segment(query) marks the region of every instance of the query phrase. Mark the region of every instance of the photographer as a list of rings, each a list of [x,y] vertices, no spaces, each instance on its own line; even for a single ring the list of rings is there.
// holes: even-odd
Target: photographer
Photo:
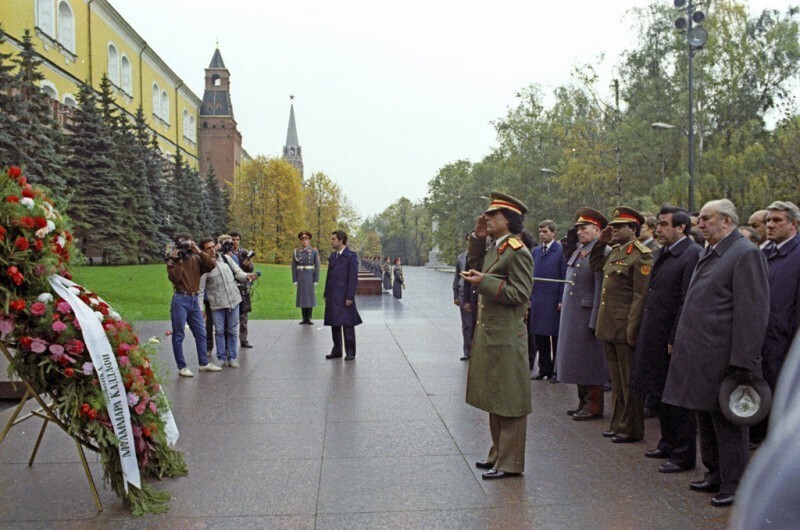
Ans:
[[[187,322],[194,337],[201,372],[216,372],[222,369],[209,362],[206,352],[206,335],[200,305],[202,298],[199,294],[201,276],[214,270],[216,266],[213,255],[202,252],[188,233],[179,233],[174,236],[174,248],[169,249],[165,257],[169,279],[173,285],[174,293],[171,305],[172,337],[173,352],[179,371],[179,375],[185,377],[193,377],[191,370],[187,367],[183,353],[183,340],[185,336],[185,326]]]
[[[251,309],[250,282],[247,281],[238,283],[240,293],[242,297],[240,308],[239,340],[242,348],[252,348],[253,346],[248,341],[248,316]],[[255,251],[249,251],[240,247],[241,235],[236,231],[230,233],[233,249],[231,256],[239,267],[246,273],[253,273],[254,267],[252,260],[255,255]]]
[[[229,235],[221,235],[219,239],[219,253],[212,238],[204,238],[201,243],[204,251],[216,258],[216,267],[201,277],[199,285],[200,297],[207,296],[214,324],[217,356],[222,365],[227,365],[233,368],[238,368],[239,364],[237,360],[239,333],[239,307],[242,300],[237,283],[255,280],[256,274],[246,274],[235,262],[232,256],[233,250],[233,244]]]

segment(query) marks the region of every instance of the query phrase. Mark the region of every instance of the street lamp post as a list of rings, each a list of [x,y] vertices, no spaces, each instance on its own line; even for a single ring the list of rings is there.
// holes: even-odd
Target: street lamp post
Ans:
[[[689,172],[690,176],[689,185],[689,212],[695,211],[694,198],[694,151],[695,147],[694,136],[694,115],[693,60],[694,52],[704,45],[708,37],[707,31],[700,25],[705,19],[705,14],[701,11],[694,11],[693,0],[674,0],[675,9],[685,10],[686,16],[679,17],[675,22],[675,27],[679,30],[686,30],[688,46],[688,74],[689,96],[689,124],[687,133],[689,146]],[[693,22],[699,25],[693,26]]]

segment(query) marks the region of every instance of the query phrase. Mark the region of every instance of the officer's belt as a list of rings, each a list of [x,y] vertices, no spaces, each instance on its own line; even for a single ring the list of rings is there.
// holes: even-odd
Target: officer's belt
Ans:
[[[317,267],[313,266],[298,266],[295,268],[299,269],[304,270],[313,270]]]

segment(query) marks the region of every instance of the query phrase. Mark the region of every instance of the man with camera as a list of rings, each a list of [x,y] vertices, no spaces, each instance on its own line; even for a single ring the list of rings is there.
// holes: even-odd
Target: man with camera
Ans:
[[[253,346],[248,341],[248,316],[252,309],[250,292],[251,286],[249,281],[237,282],[242,300],[240,305],[239,326],[239,337],[241,348],[252,348]],[[230,235],[233,248],[230,255],[239,267],[246,273],[253,273],[254,267],[252,260],[255,255],[255,251],[245,249],[240,247],[241,236],[239,232],[233,231]]]
[[[200,372],[216,372],[222,370],[209,361],[206,352],[206,336],[200,304],[202,297],[199,293],[201,276],[214,270],[216,266],[213,256],[201,251],[188,233],[179,233],[174,236],[174,246],[165,257],[169,279],[173,285],[174,293],[171,305],[172,337],[173,352],[179,371],[179,375],[185,377],[194,377],[192,371],[187,367],[183,353],[183,340],[185,336],[185,325],[188,323],[195,340]]]
[[[219,237],[219,253],[212,238],[204,238],[201,242],[203,251],[216,259],[216,267],[201,277],[199,285],[200,297],[207,296],[213,321],[218,360],[224,365],[234,368],[240,368],[237,358],[239,335],[239,310],[242,299],[237,282],[241,283],[256,280],[256,274],[246,274],[235,262],[232,256],[234,251],[231,236],[226,234]]]

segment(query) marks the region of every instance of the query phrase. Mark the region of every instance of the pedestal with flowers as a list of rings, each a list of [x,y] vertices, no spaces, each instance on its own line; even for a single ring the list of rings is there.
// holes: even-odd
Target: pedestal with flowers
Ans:
[[[151,360],[157,346],[157,339],[142,343],[129,324],[96,294],[72,282],[68,268],[72,238],[64,218],[45,194],[29,184],[19,168],[11,167],[0,176],[0,348],[10,363],[9,373],[19,377],[28,391],[0,436],[0,443],[10,428],[24,419],[36,417],[44,420],[30,463],[32,464],[47,423],[56,423],[76,442],[98,509],[102,509],[83,452],[84,447],[98,453],[104,472],[104,480],[130,505],[132,515],[163,512],[168,508],[169,492],[156,489],[142,479],[148,476],[160,478],[186,475],[187,469],[183,455],[170,447],[177,439],[177,429]],[[27,398],[35,398],[41,408],[24,417],[18,417]]]

